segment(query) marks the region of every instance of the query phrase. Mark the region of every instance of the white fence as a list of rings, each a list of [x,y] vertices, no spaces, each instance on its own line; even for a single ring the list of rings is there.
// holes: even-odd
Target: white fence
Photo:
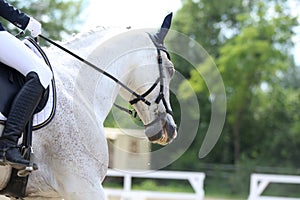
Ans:
[[[300,198],[281,197],[269,196],[261,196],[263,192],[267,187],[270,183],[279,183],[300,184],[300,176],[280,175],[260,174],[252,174],[251,177],[250,189],[250,193],[248,199],[249,200],[296,200],[300,200]]]
[[[139,171],[127,172],[121,172],[109,169],[107,175],[109,177],[123,177],[124,182],[123,183],[123,189],[111,189],[105,188],[106,199],[135,200],[145,200],[156,199],[163,200],[161,199],[178,200],[200,200],[204,199],[204,192],[203,185],[205,177],[204,173],[193,172],[171,171],[144,171],[137,172]],[[195,193],[181,193],[177,192],[173,193],[169,192],[154,191],[150,191],[132,190],[132,178],[162,179],[188,180],[194,190]]]

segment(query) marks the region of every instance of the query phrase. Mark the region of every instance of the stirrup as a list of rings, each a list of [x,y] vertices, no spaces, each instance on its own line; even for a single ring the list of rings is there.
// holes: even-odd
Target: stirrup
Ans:
[[[33,149],[30,145],[30,147],[24,148],[22,150],[23,154],[22,152],[24,158],[27,159],[29,158],[29,166],[25,167],[25,169],[22,169],[18,171],[17,175],[20,177],[25,177],[27,176],[32,172],[36,170],[38,170],[38,166],[34,163],[34,154]]]
[[[18,171],[17,174],[19,177],[25,177],[29,175],[29,173],[30,175],[32,171],[34,171],[33,167],[26,167],[25,169],[21,170]]]

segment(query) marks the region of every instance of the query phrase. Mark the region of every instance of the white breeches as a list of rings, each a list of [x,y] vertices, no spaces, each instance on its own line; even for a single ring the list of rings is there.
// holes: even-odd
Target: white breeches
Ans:
[[[6,31],[0,31],[0,61],[5,64],[15,69],[21,73],[25,76],[30,72],[35,72],[38,74],[40,81],[44,88],[47,88],[51,82],[52,78],[52,73],[50,69],[43,60],[42,60],[36,55],[22,42]]]

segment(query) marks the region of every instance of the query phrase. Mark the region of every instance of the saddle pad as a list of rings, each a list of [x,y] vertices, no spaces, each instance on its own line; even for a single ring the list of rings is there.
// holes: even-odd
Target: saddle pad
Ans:
[[[56,93],[54,75],[51,83],[49,87],[49,96],[44,108],[34,115],[33,120],[33,130],[36,130],[45,126],[51,121],[54,116],[56,107]],[[40,58],[44,60],[45,62],[50,68],[52,72],[52,69],[50,63],[46,55],[39,45],[36,42],[33,38],[27,37],[26,38],[23,42]],[[4,123],[7,119],[0,111],[0,122]]]

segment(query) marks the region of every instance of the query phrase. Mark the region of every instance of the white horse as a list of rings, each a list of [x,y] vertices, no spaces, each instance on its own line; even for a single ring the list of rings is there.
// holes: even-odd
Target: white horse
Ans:
[[[169,101],[169,84],[174,72],[174,67],[168,56],[163,44],[164,38],[170,26],[172,16],[168,14],[159,32],[155,35],[149,35],[146,31],[136,30],[126,30],[117,34],[111,29],[100,28],[85,34],[80,34],[70,41],[62,45],[79,55],[113,76],[117,80],[113,80],[63,52],[54,46],[46,49],[46,53],[52,65],[56,81],[57,91],[57,104],[56,113],[52,121],[45,127],[33,132],[33,145],[35,156],[35,161],[40,168],[30,174],[26,193],[26,199],[44,199],[87,200],[106,199],[101,185],[108,167],[108,149],[104,131],[103,122],[111,109],[118,94],[127,101],[134,100],[133,106],[145,125],[145,133],[149,140],[164,145],[169,143],[177,136],[176,126],[172,117]],[[9,167],[0,166],[0,187],[9,172]],[[161,55],[162,63],[158,63],[158,55]],[[129,90],[135,91],[133,95]],[[146,92],[145,97],[140,96]],[[129,91],[123,87],[128,87]]]

